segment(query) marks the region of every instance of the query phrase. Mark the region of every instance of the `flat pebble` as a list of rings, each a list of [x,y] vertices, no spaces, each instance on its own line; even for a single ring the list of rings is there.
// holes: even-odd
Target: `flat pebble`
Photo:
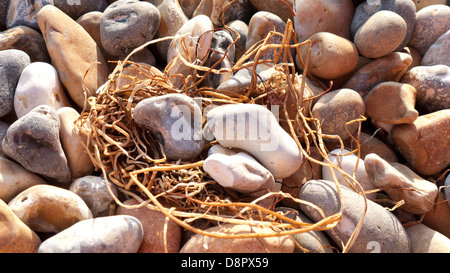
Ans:
[[[8,129],[2,143],[3,151],[10,157],[19,163],[28,170],[44,176],[47,178],[57,182],[66,183],[70,181],[71,177],[70,169],[60,141],[59,129],[60,127],[60,120],[57,113],[52,107],[45,105],[39,105],[30,112],[13,123]]]
[[[19,0],[11,0],[9,6],[7,16],[7,28],[11,28],[17,26],[24,25],[32,28],[39,31],[39,27],[37,21],[37,14],[44,6],[49,5],[54,5],[54,1],[52,0],[23,1]]]
[[[421,223],[412,226],[405,229],[410,239],[411,245],[411,253],[450,253],[450,239],[444,235],[432,229]]]
[[[12,49],[16,49],[21,50],[28,54],[30,58],[31,62],[50,62],[50,58],[46,48],[45,41],[41,33],[36,30],[26,26],[17,26],[4,31],[0,33],[0,50]]]
[[[92,214],[84,201],[76,194],[68,190],[52,185],[35,185],[23,191],[10,201],[8,205],[13,212],[28,226],[34,231],[39,232],[59,232],[67,228],[80,221],[92,218]]]
[[[20,220],[2,199],[0,201],[0,253],[36,253],[41,242],[39,236]]]
[[[365,203],[363,197],[357,193],[343,186],[341,187],[342,199],[339,196],[334,182],[322,180],[309,180],[303,187],[299,198],[312,203],[322,209],[325,216],[326,217],[336,214],[343,208],[342,217],[336,227],[326,232],[338,246],[341,246],[341,239],[345,244],[349,240],[365,210]],[[359,234],[349,252],[354,253],[368,253],[372,251],[377,251],[383,253],[410,253],[410,247],[409,239],[405,230],[399,220],[390,212],[378,204],[370,200],[367,200],[367,210]],[[312,206],[301,205],[303,211],[309,218],[315,222],[322,220],[322,216]],[[372,244],[376,241],[376,245]]]
[[[13,111],[14,107],[14,94],[21,74],[24,68],[31,63],[30,57],[23,51],[15,49],[9,49],[0,51],[0,117],[4,116]]]
[[[42,242],[38,250],[39,253],[136,253],[142,241],[143,235],[143,230],[142,225],[138,219],[132,216],[124,215],[113,215],[115,216],[96,217],[98,218],[84,220],[77,223]]]
[[[420,175],[434,175],[447,167],[450,163],[450,154],[449,150],[450,144],[450,109],[437,111],[429,114],[419,116],[415,122],[411,124],[405,124],[395,125],[392,131],[392,138],[394,145],[412,167],[412,169]]]

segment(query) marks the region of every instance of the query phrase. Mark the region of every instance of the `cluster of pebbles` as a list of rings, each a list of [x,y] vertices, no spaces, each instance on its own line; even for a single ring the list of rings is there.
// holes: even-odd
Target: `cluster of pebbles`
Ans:
[[[408,252],[450,252],[450,21],[449,1],[375,0],[315,0],[237,0],[222,12],[231,0],[158,0],[154,1],[110,0],[87,1],[45,0],[34,1],[0,0],[0,193],[0,252],[204,252]],[[85,106],[87,96],[95,96],[116,66],[115,61],[124,60],[133,50],[149,41],[161,39],[130,56],[130,60],[145,66],[158,75],[170,64],[169,76],[182,75],[187,78],[193,70],[183,60],[207,67],[230,69],[252,47],[273,31],[284,33],[288,20],[292,20],[299,42],[310,41],[295,54],[295,65],[300,72],[309,58],[306,86],[310,99],[311,114],[320,122],[322,135],[339,136],[346,149],[334,138],[324,138],[329,161],[342,169],[348,176],[306,159],[286,128],[279,124],[275,114],[267,108],[256,104],[227,104],[213,108],[203,117],[202,109],[194,99],[184,94],[172,94],[146,99],[137,104],[133,112],[134,122],[161,141],[168,160],[188,161],[202,153],[207,141],[218,140],[207,152],[202,169],[221,186],[251,199],[270,192],[282,191],[320,207],[326,217],[343,211],[342,219],[332,230],[301,233],[293,236],[235,239],[213,238],[191,233],[167,219],[163,213],[138,206],[133,209],[115,205],[115,197],[128,206],[139,205],[138,200],[123,195],[95,169],[85,148],[83,137],[73,127]],[[242,92],[252,84],[252,72],[243,68],[232,75],[210,73],[202,85],[225,92]],[[275,210],[299,221],[315,223],[324,217],[312,207],[287,199],[280,201]],[[233,234],[254,233],[275,233],[271,228],[226,224],[206,227],[209,231]],[[259,82],[269,79],[278,72],[269,65],[261,63],[256,70]],[[188,135],[176,135],[172,129],[180,122],[180,114],[195,118],[186,123],[190,129]],[[350,249],[342,249],[357,227],[360,233]],[[171,84],[182,90],[188,84],[179,77],[172,77]],[[261,52],[260,60],[273,60],[274,48]],[[201,119],[205,118],[211,139],[205,139]],[[319,161],[324,160],[315,146],[309,155]],[[280,44],[282,39],[274,35],[268,43]],[[348,123],[365,116],[359,131],[358,123]],[[360,187],[356,187],[347,176],[358,180]],[[350,152],[359,145],[359,156]],[[333,179],[342,185],[340,194]],[[237,32],[241,37],[232,47]],[[225,30],[223,22],[234,31]],[[359,136],[359,144],[352,139]]]

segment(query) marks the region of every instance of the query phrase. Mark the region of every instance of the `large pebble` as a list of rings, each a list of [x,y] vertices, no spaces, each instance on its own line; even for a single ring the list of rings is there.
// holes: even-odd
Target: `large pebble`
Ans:
[[[6,202],[8,202],[12,199],[18,194],[24,190],[35,185],[42,184],[46,184],[46,181],[38,175],[31,172],[22,167],[22,166],[11,160],[0,156],[0,199]]]
[[[289,18],[292,22],[293,20],[293,15],[292,11],[294,7],[294,0],[287,0],[283,1],[286,3],[272,1],[270,0],[250,0],[250,2],[253,6],[255,8],[259,11],[269,11],[275,14],[281,18],[286,22]]]
[[[33,253],[37,252],[38,248],[41,243],[41,241],[37,234],[33,231],[26,225],[15,215],[4,201],[0,199],[0,253]]]
[[[444,235],[432,229],[421,223],[412,226],[405,229],[410,239],[411,245],[411,253],[450,253],[450,239]]]
[[[393,201],[397,202],[402,200],[406,203],[401,208],[413,214],[424,214],[430,210],[431,210],[434,204],[433,202],[437,196],[438,192],[436,185],[420,177],[407,167],[398,163],[394,163],[390,164],[375,154],[368,154],[365,159],[364,164],[368,175],[375,186],[382,189],[390,196]]]
[[[271,172],[275,179],[287,177],[294,173],[300,166],[303,161],[303,157],[295,141],[279,124],[274,114],[264,106],[253,104],[229,104],[212,108],[207,114],[207,124],[215,138],[222,146],[230,148],[239,148],[244,150],[254,157],[266,168]]]
[[[359,53],[368,58],[378,58],[386,55],[397,49],[404,40],[406,35],[407,29],[406,23],[401,16],[394,12],[386,10],[380,11],[371,16],[358,30],[355,35],[354,41]]]
[[[341,246],[341,241],[346,244],[364,213],[365,207],[365,201],[361,195],[343,186],[341,188],[341,199],[338,193],[335,183],[323,180],[310,180],[303,186],[299,199],[313,203],[321,209],[326,217],[339,213],[342,208],[343,212],[342,217],[336,227],[326,232],[338,246]],[[366,253],[370,252],[374,249],[382,253],[410,253],[410,247],[409,239],[404,228],[398,219],[390,212],[378,204],[370,200],[367,200],[367,210],[359,234],[349,252],[358,253]],[[322,217],[317,210],[310,206],[305,205],[301,205],[303,212],[312,220],[316,222],[322,220]]]
[[[406,83],[411,85],[417,90],[416,99],[416,108],[423,113],[428,113],[441,110],[448,109],[450,108],[450,67],[445,65],[435,65],[431,66],[418,66],[411,69],[405,73],[401,80],[402,83]]]
[[[92,218],[92,214],[84,201],[76,194],[68,190],[58,187],[50,185],[35,185],[23,191],[10,201],[8,205],[13,212],[26,224],[33,230],[37,232],[59,232],[80,221]]]
[[[59,79],[57,70],[50,64],[42,62],[33,62],[24,69],[21,74],[16,89],[14,96],[14,109],[17,117],[20,118],[28,113],[37,106],[42,105],[47,105],[57,110],[63,107],[69,107],[71,105],[64,91]]]
[[[135,0],[119,0],[108,6],[103,13],[100,24],[100,30],[102,45],[105,50],[110,54],[114,56],[121,56],[128,55],[135,48],[153,39],[159,27],[161,17],[158,9],[152,4],[148,2]]]
[[[352,1],[348,0],[342,0],[338,1],[326,0],[308,1],[310,0],[296,0],[294,4],[294,10],[296,15],[294,18],[294,26],[300,42],[304,41],[309,37],[318,32],[329,32],[347,39],[351,39],[350,32],[350,26],[354,13],[354,5]]]
[[[0,117],[5,116],[13,110],[14,106],[14,96],[15,90],[21,74],[24,68],[29,65],[31,61],[29,56],[23,51],[15,49],[9,49],[0,51]]]
[[[348,88],[356,91],[363,97],[373,88],[378,84],[387,81],[391,81],[398,82],[403,76],[411,64],[412,62],[412,58],[409,54],[398,52],[394,52],[376,59],[361,68],[344,84],[343,88]]]
[[[55,6],[62,10],[65,13],[75,20],[82,15],[86,13],[94,11],[98,11],[103,12],[108,5],[108,0],[98,0],[94,1],[90,0],[53,0]]]
[[[427,66],[431,66],[441,64],[445,65],[450,66],[450,29],[440,36],[436,41],[436,42],[431,45],[426,52],[421,61],[421,65]]]
[[[399,51],[403,49],[407,44],[411,37],[416,21],[416,8],[412,0],[384,0],[382,1],[365,1],[357,6],[351,25],[351,33],[354,38],[356,34],[360,28],[371,16],[380,11],[384,11],[385,10],[394,12],[401,16],[404,20],[406,22],[407,28],[406,34],[402,42],[395,51]]]
[[[416,90],[412,85],[393,82],[383,82],[374,87],[366,96],[364,99],[365,103],[366,116],[372,119],[386,123],[391,124],[413,123],[419,115],[418,111],[415,109],[416,95]]]
[[[357,185],[350,179],[346,177],[334,168],[322,166],[322,179],[330,181],[334,181],[333,177],[331,173],[331,169],[332,169],[337,180],[340,184],[354,190],[356,192],[361,193],[361,191],[368,191],[376,189],[366,172],[364,159],[359,158],[358,160],[358,156],[354,154],[350,154],[349,155],[350,151],[346,150],[335,149],[328,154],[328,158],[331,163],[335,166],[339,168],[351,177],[355,178],[358,183],[360,184],[361,188]],[[371,200],[374,200],[376,197],[376,193],[366,193],[366,197]],[[328,162],[324,160],[324,164]],[[353,172],[355,175],[353,176]]]
[[[445,169],[450,163],[450,108],[425,115],[419,116],[413,124],[405,124],[395,125],[391,132],[393,142],[398,150],[412,167],[413,170],[419,174],[426,175],[433,175]]]
[[[75,121],[81,116],[73,107],[63,107],[56,111],[60,120],[60,138],[62,146],[66,156],[71,173],[71,177],[72,179],[84,176],[89,175],[94,171],[94,166],[82,143],[86,143],[85,136],[77,132],[75,128]]]
[[[408,45],[416,49],[423,55],[424,55],[430,46],[444,33],[450,28],[450,7],[445,5],[431,5],[424,8],[417,12],[416,24]]]
[[[164,148],[164,152],[167,158],[175,160],[181,159],[186,160],[192,159],[201,153],[204,143],[202,132],[202,112],[200,107],[194,99],[182,94],[170,94],[146,99],[138,103],[133,111],[134,119],[139,126],[149,131],[160,141]]]
[[[7,20],[7,27],[10,28],[17,26],[24,25],[30,27],[39,31],[39,27],[37,21],[37,15],[40,10],[46,5],[53,5],[55,1],[51,0],[42,0],[30,1],[15,0],[11,1],[8,9]]]
[[[39,105],[26,115],[19,119],[10,126],[2,143],[3,151],[10,157],[21,164],[22,166],[31,171],[37,173],[55,181],[65,183],[69,182],[71,177],[69,166],[60,141],[59,129],[60,127],[60,120],[57,113],[52,107],[45,105]]]
[[[132,216],[124,215],[99,217],[92,219],[81,221],[51,237],[44,241],[39,247],[38,252],[41,253],[136,253],[142,241],[143,235],[143,230],[142,225],[138,219]]]
[[[343,140],[344,140],[350,137],[346,129],[346,124],[351,121],[360,118],[365,112],[365,108],[364,101],[360,95],[355,91],[350,89],[345,88],[330,92],[320,97],[313,107],[312,112],[313,117],[319,120],[321,124],[322,134],[337,135]],[[351,135],[358,129],[358,123],[354,123],[347,126],[348,129]]]
[[[65,87],[73,100],[78,106],[83,107],[85,102],[85,91],[87,91],[87,97],[93,95],[98,88],[107,81],[109,70],[106,61],[99,48],[91,36],[76,22],[56,7],[48,5],[41,9],[38,15],[38,21],[40,29],[43,34],[53,66],[57,69],[61,82]],[[87,90],[83,89],[85,85]]]
[[[38,32],[38,31],[26,26],[17,26],[4,31],[0,33],[0,50],[12,49],[16,49],[21,50],[25,52],[30,56],[31,62],[50,62],[50,58],[46,48],[45,41],[41,33]]]
[[[206,67],[213,67],[218,70],[221,69],[230,69],[233,67],[233,63],[235,56],[235,45],[231,46],[234,40],[228,31],[222,30],[214,32],[211,43],[211,52],[205,64]],[[216,74],[211,72],[207,77],[204,83],[207,87],[216,88],[226,79],[227,73],[220,74]]]
[[[181,227],[175,223],[169,220],[166,228],[166,216],[163,212],[152,210],[144,206],[139,208],[129,209],[123,206],[119,206],[116,211],[116,215],[129,215],[137,218],[141,222],[143,229],[143,239],[138,251],[140,253],[178,253],[181,246]],[[139,205],[138,201],[134,199],[129,199],[123,202],[124,205],[128,206]]]
[[[289,236],[274,236],[257,238],[225,239],[196,234],[184,245],[180,251],[180,253],[293,253],[295,245],[293,239]],[[218,232],[228,234],[274,234],[273,229],[266,227],[259,227],[240,224],[236,225],[232,224],[222,224],[222,225],[209,228],[205,231],[210,232]]]
[[[308,38],[311,42],[311,49],[308,69],[311,73],[316,76],[323,79],[334,79],[345,75],[351,72],[356,66],[358,62],[358,51],[355,45],[351,41],[337,35],[327,32],[319,32]],[[308,46],[301,46],[300,51],[303,62],[306,61],[309,48]]]

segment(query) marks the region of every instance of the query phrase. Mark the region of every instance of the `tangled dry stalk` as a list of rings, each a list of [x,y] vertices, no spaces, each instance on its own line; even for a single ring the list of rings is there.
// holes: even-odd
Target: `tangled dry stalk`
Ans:
[[[299,47],[308,46],[310,51],[310,41],[298,43],[292,22],[288,21],[285,33],[271,32],[263,41],[249,49],[231,69],[215,69],[216,65],[209,67],[194,64],[196,60],[187,60],[180,54],[175,59],[179,58],[193,71],[186,79],[180,75],[169,76],[170,62],[162,74],[156,72],[147,66],[128,61],[129,57],[150,44],[174,38],[170,37],[154,40],[136,49],[123,61],[119,61],[109,80],[98,92],[95,97],[88,98],[85,108],[76,123],[76,127],[95,167],[99,170],[124,193],[138,200],[141,204],[134,206],[125,205],[113,194],[117,204],[130,208],[145,207],[149,209],[161,211],[169,219],[186,229],[196,233],[219,238],[244,238],[291,235],[305,232],[331,229],[337,225],[342,216],[342,210],[334,215],[325,216],[322,210],[314,204],[301,200],[283,192],[270,192],[251,202],[245,202],[233,193],[224,189],[209,177],[202,169],[204,157],[200,156],[189,162],[171,162],[166,158],[161,144],[149,134],[136,125],[133,119],[133,110],[137,103],[147,98],[173,93],[181,93],[193,97],[201,97],[203,110],[211,104],[218,105],[228,103],[252,103],[266,105],[279,104],[281,109],[280,122],[284,123],[300,149],[305,159],[311,162],[332,168],[339,196],[341,196],[340,186],[335,176],[335,172],[340,173],[350,181],[354,188],[363,191],[361,186],[355,178],[330,162],[324,139],[337,137],[322,134],[319,120],[311,116],[310,102],[314,97],[304,82],[308,73],[309,58],[302,61],[304,69],[302,75],[296,73],[292,53],[293,48],[300,57]],[[252,85],[239,93],[223,92],[199,85],[209,73],[230,75],[242,69],[252,70]],[[275,232],[268,234],[232,234],[212,233],[195,227],[191,224],[198,219],[205,219],[219,224],[228,223],[270,227]],[[273,209],[282,198],[288,198],[317,210],[323,217],[322,221],[312,224],[296,221]],[[261,63],[271,64],[278,72],[270,79],[258,84],[257,79],[256,66]],[[350,240],[342,244],[342,249],[345,253],[350,249],[360,230],[364,216],[359,222]],[[181,90],[174,88],[170,81],[170,77],[182,77],[185,87]],[[260,60],[261,53],[269,49],[275,49],[274,60]],[[319,161],[310,156],[311,145],[317,147],[325,162]],[[282,36],[281,44],[269,44],[271,36]],[[238,38],[234,42],[238,41],[239,33],[235,32],[224,24],[224,29],[235,33]],[[366,119],[362,117],[350,123],[360,123]],[[353,152],[359,154],[359,144]],[[184,44],[184,37],[177,37]],[[214,142],[206,146],[206,151]]]

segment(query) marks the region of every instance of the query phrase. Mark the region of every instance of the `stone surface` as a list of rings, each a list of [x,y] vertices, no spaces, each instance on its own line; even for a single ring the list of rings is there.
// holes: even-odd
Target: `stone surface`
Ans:
[[[422,223],[426,225],[432,229],[450,238],[450,206],[446,200],[445,194],[439,191],[438,197],[435,201],[435,205],[432,210],[426,213]]]
[[[7,13],[10,2],[10,0],[0,0],[0,31],[3,30],[5,30],[7,28],[6,25]]]
[[[10,157],[21,164],[26,169],[44,176],[51,180],[64,183],[69,182],[71,177],[68,163],[61,144],[59,135],[60,121],[57,113],[52,107],[45,105],[39,105],[26,115],[19,119],[10,126],[2,143],[3,151]]]
[[[363,97],[374,87],[378,84],[387,81],[399,82],[411,64],[412,62],[412,58],[409,54],[398,52],[394,52],[382,57],[374,60],[360,69],[344,84],[343,88],[348,88],[356,91]]]
[[[350,26],[354,13],[354,5],[352,1],[348,0],[332,1],[334,0],[320,0],[316,1],[300,0],[296,0],[294,4],[294,11],[296,15],[294,18],[294,26],[300,42],[304,41],[317,32],[329,32],[347,39],[351,39],[350,32]]]
[[[432,175],[437,173],[446,168],[450,163],[450,154],[448,150],[450,146],[450,133],[448,132],[450,128],[450,110],[447,109],[420,116],[413,124],[407,124],[395,125],[391,132],[393,142],[398,150],[412,167],[412,169],[420,175]]]
[[[245,22],[238,20],[236,20],[229,23],[227,26],[236,32],[230,31],[233,41],[237,41],[235,45],[235,57],[234,61],[237,62],[242,56],[245,52],[246,48],[246,42],[248,38],[248,32],[249,28],[247,24]],[[237,36],[236,31],[240,36],[239,35],[239,40],[237,40]]]
[[[288,236],[278,237],[247,238],[239,239],[226,239],[204,236],[206,235],[196,234],[184,245],[180,251],[180,253],[293,253],[295,245],[292,238]],[[205,231],[210,232],[217,232],[229,234],[246,234],[250,233],[267,234],[272,234],[275,232],[271,229],[266,227],[254,227],[247,225],[242,225],[225,224],[209,228]]]
[[[13,161],[9,159],[0,156],[0,199],[4,201],[4,202],[8,202],[12,199],[18,194],[24,190],[35,185],[42,184],[46,184],[46,181],[39,176],[27,170],[20,165]]]
[[[77,223],[63,231],[49,238],[42,243],[37,251],[40,253],[136,253],[142,241],[143,235],[143,230],[142,225],[139,220],[132,216],[124,215],[117,215],[113,216],[99,217],[92,219],[88,219]]]
[[[382,189],[390,196],[392,200],[396,202],[404,200],[404,205],[402,205],[402,209],[414,214],[424,214],[433,208],[433,201],[437,197],[438,189],[435,184],[428,181],[419,176],[407,167],[398,163],[394,163],[390,164],[375,154],[370,154],[366,156],[364,163],[368,175],[375,186]]]
[[[364,213],[365,203],[362,196],[343,186],[341,188],[342,196],[342,205],[334,182],[322,180],[309,180],[303,187],[299,198],[312,203],[316,205],[323,210],[325,217],[337,214],[343,209],[342,218],[334,229],[325,231],[339,247],[342,247],[339,237],[346,244]],[[365,214],[359,234],[349,252],[354,253],[367,253],[373,250],[383,253],[410,253],[410,247],[409,239],[405,230],[399,220],[390,212],[378,204],[370,200],[367,200],[367,210]],[[318,211],[310,206],[301,205],[303,212],[312,220],[316,222],[322,219]],[[373,246],[373,242],[378,243]]]
[[[173,222],[168,220],[166,231],[165,229],[166,221],[166,216],[163,212],[152,210],[144,206],[139,208],[128,209],[127,207],[119,206],[116,211],[116,215],[129,215],[137,218],[142,224],[144,236],[141,244],[138,250],[139,253],[178,253],[181,246],[181,227]],[[139,205],[138,201],[134,199],[129,199],[123,202],[124,205],[128,206]]]
[[[411,245],[411,253],[450,253],[450,239],[442,234],[432,229],[421,223],[418,224],[405,229],[410,239]]]
[[[418,11],[427,6],[432,5],[442,4],[445,5],[447,1],[445,0],[413,0],[415,5],[416,5],[416,10]]]
[[[421,61],[421,65],[426,66],[431,66],[440,64],[450,66],[450,29],[440,36],[428,49],[423,57]]]
[[[103,13],[100,24],[100,33],[103,48],[110,54],[114,56],[126,56],[135,48],[153,39],[159,27],[161,18],[160,12],[155,6],[148,2],[135,0],[119,0],[108,6]]]
[[[293,11],[294,5],[295,0],[286,0],[285,3],[281,2],[277,2],[269,0],[250,0],[250,2],[255,9],[259,11],[269,11],[280,17],[285,23],[289,18],[292,22],[293,20],[293,14],[291,10],[292,9]]]
[[[195,11],[199,4],[202,0],[178,0],[180,6],[183,12],[188,18],[192,18],[193,16],[194,11]]]
[[[60,121],[60,130],[59,128],[61,144],[67,159],[71,174],[72,179],[84,176],[89,175],[94,171],[94,166],[84,146],[86,142],[85,136],[77,132],[75,128],[75,121],[81,116],[73,107],[63,107],[57,111]]]
[[[0,142],[2,142],[4,137],[6,134],[8,127],[9,129],[10,124],[6,122],[0,121]],[[0,156],[3,157],[8,158],[8,156],[4,153],[3,149],[0,144]]]
[[[368,58],[378,58],[386,55],[396,50],[404,40],[407,32],[407,25],[401,16],[394,12],[386,10],[378,11],[373,15],[359,28],[354,37],[354,41],[359,53]]]
[[[38,248],[41,243],[41,241],[37,234],[33,231],[26,225],[15,215],[4,201],[0,199],[0,253],[33,253],[37,252]]]
[[[192,159],[199,155],[203,148],[204,142],[202,134],[202,110],[195,100],[183,94],[169,94],[143,100],[136,105],[133,113],[135,122],[142,128],[149,131],[160,141],[164,148],[164,152],[167,158],[175,160],[181,159],[186,160]]]
[[[351,72],[356,66],[358,62],[358,51],[355,45],[351,41],[337,35],[327,32],[318,32],[308,38],[311,42],[311,49],[308,70],[314,75],[323,79],[334,79],[345,75]],[[307,46],[300,47],[300,51],[303,62],[307,59],[309,47]]]
[[[244,150],[256,159],[266,168],[271,172],[275,179],[287,177],[294,173],[300,166],[303,160],[303,157],[294,139],[280,126],[273,113],[264,106],[253,104],[228,104],[212,108],[207,114],[207,125],[214,137],[222,146],[230,148],[239,148]]]
[[[423,55],[424,55],[430,46],[444,33],[450,28],[450,7],[445,5],[431,5],[424,8],[417,12],[416,24],[408,45],[416,49]]]
[[[61,10],[75,20],[84,14],[90,12],[94,11],[98,11],[103,12],[106,8],[108,6],[108,2],[105,0],[98,0],[94,1],[86,0],[53,0],[55,6]]]
[[[5,116],[13,110],[14,106],[14,96],[15,90],[21,74],[23,70],[26,66],[30,64],[30,57],[23,51],[15,49],[9,49],[0,51],[0,117]]]
[[[10,201],[8,205],[13,212],[28,226],[34,231],[39,232],[59,232],[67,228],[80,221],[92,218],[92,213],[82,199],[74,193],[68,190],[58,187],[50,185],[35,185],[23,191]]]
[[[111,205],[114,201],[112,195],[118,196],[118,192],[114,184],[108,181],[109,187],[106,183],[103,177],[97,176],[89,175],[74,179],[69,188],[69,190],[75,193],[82,198],[92,213],[94,218],[102,216],[110,216],[110,210]]]
[[[14,95],[14,109],[17,117],[19,118],[27,114],[37,106],[42,105],[47,105],[57,110],[63,107],[69,107],[71,105],[64,91],[59,79],[57,70],[50,64],[42,62],[34,62],[24,68],[21,74]]]
[[[102,54],[100,49],[90,35],[76,22],[56,7],[48,5],[41,9],[38,15],[38,21],[40,29],[43,34],[53,66],[57,69],[61,82],[65,87],[73,100],[78,106],[83,107],[85,100],[85,91],[83,87],[85,85],[88,97],[94,94],[99,87],[106,82],[109,72],[107,64]]]
[[[365,113],[365,106],[362,98],[356,91],[345,88],[330,92],[320,97],[313,107],[312,112],[313,117],[317,119],[321,122],[321,128],[323,134],[335,135],[339,136],[343,140],[344,140],[350,137],[346,129],[346,123],[359,118]],[[348,126],[349,133],[353,134],[358,128],[358,123],[354,123]]]
[[[50,62],[50,58],[46,48],[45,41],[42,35],[38,31],[26,26],[17,26],[4,31],[0,33],[0,50],[12,49],[16,49],[21,50],[28,54],[30,58],[31,62]]]
[[[449,207],[450,205],[450,175],[447,175],[447,177],[445,181],[445,185],[443,186],[445,186],[444,191],[445,196],[448,201]]]
[[[193,13],[192,17],[200,15],[205,15],[209,17],[215,26],[223,26],[223,22],[222,17],[224,8],[233,0],[201,0],[197,7]],[[233,4],[229,5],[225,11],[225,24],[235,20],[241,20],[247,23],[253,13],[253,7],[249,0],[237,0]]]
[[[371,134],[366,133],[361,131],[359,138],[360,150],[360,154],[361,152],[360,158],[364,159],[368,154],[372,153],[376,154],[388,162],[398,162],[398,158],[392,147],[388,146],[381,138],[377,136],[377,133]],[[348,147],[352,150],[356,148],[357,146],[353,139],[349,138],[346,143],[346,147]],[[357,139],[357,133],[353,136]]]
[[[37,14],[44,6],[49,5],[54,5],[54,0],[40,0],[34,1],[28,0],[22,1],[18,0],[10,1],[7,16],[7,28],[11,28],[17,26],[24,25],[30,27],[39,31],[39,27],[37,21]]]
[[[416,90],[412,85],[393,82],[383,82],[374,87],[366,96],[364,99],[365,103],[366,117],[390,124],[413,123],[419,115],[419,112],[415,109],[416,95]]]

